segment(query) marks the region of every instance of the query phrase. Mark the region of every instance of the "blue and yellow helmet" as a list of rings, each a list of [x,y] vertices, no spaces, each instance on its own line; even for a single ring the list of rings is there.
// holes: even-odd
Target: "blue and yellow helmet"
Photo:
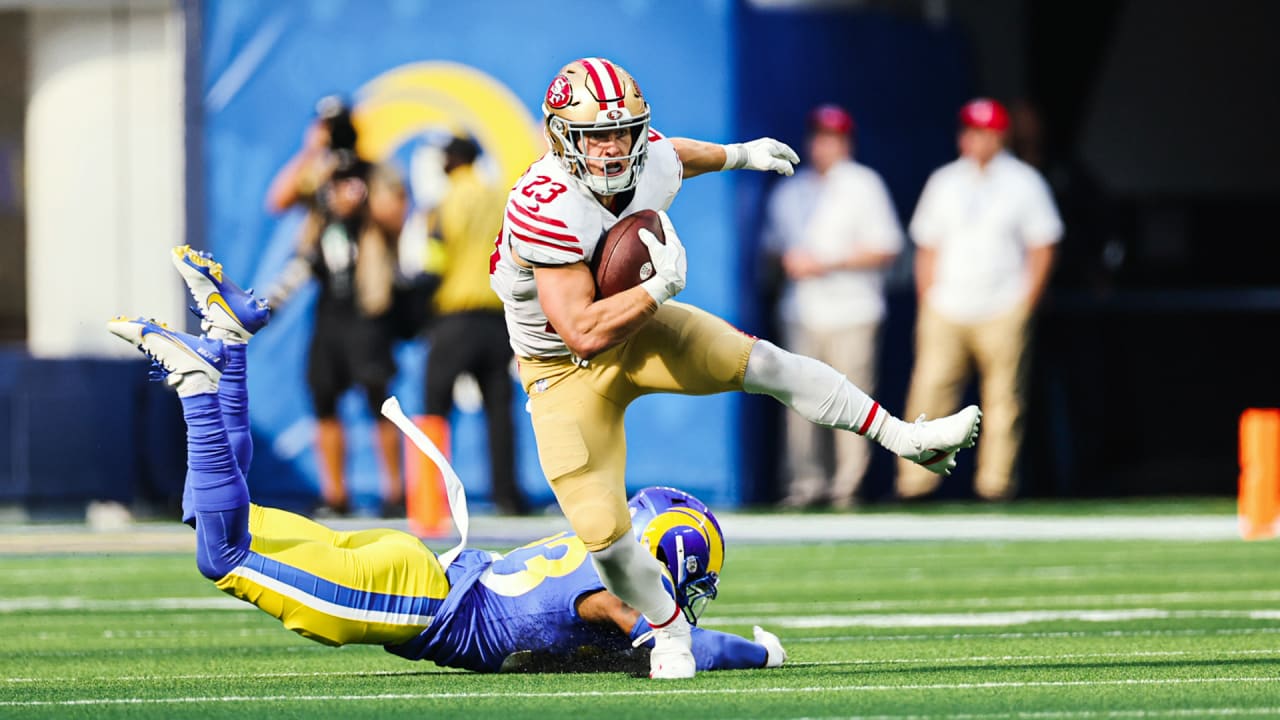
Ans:
[[[668,487],[648,487],[637,492],[629,501],[635,535],[643,547],[660,561],[676,602],[691,623],[695,623],[708,602],[716,597],[719,577],[722,570],[725,550],[723,536],[717,520],[709,508],[695,497],[683,491]]]

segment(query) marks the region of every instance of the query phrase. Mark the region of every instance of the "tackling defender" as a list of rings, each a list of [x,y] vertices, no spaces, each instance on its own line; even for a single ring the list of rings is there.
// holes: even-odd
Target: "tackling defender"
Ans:
[[[402,657],[483,672],[514,669],[511,658],[558,668],[585,646],[606,654],[590,654],[592,666],[629,659],[629,646],[647,644],[651,630],[640,614],[606,591],[589,563],[585,546],[575,535],[563,533],[531,543],[504,555],[465,549],[446,567],[415,536],[388,528],[339,533],[301,516],[251,503],[245,478],[251,458],[245,364],[246,342],[270,319],[267,307],[224,277],[218,264],[182,245],[172,256],[195,298],[208,335],[199,337],[177,332],[149,320],[118,318],[107,324],[110,331],[142,350],[181,399],[188,436],[188,492],[184,496],[184,520],[196,528],[198,568],[221,590],[253,604],[303,636],[328,645],[379,644]],[[692,622],[715,592],[723,557],[723,539],[713,514],[695,498],[668,488],[648,488],[632,499],[643,543],[664,560],[671,593]],[[729,634],[697,628],[692,641],[698,662],[715,669],[778,667],[787,656],[776,636],[756,626],[754,642]]]
[[[897,419],[831,367],[741,333],[726,322],[698,308],[671,301],[686,285],[685,250],[665,213],[686,178],[719,170],[746,169],[791,174],[798,158],[791,148],[768,137],[730,146],[665,136],[650,128],[650,108],[630,73],[604,58],[582,58],[563,67],[548,86],[542,107],[549,152],[532,164],[510,193],[503,225],[490,260],[491,285],[504,301],[508,330],[530,406],[541,465],[558,502],[608,590],[642,612],[657,634],[649,673],[655,678],[690,678],[696,673],[690,626],[660,582],[661,567],[633,541],[625,490],[625,408],[637,397],[655,391],[696,395],[735,391],[769,394],[816,424],[864,434],[896,454],[943,475],[952,471],[956,450],[975,444],[981,412],[975,405],[942,419],[909,424]],[[661,211],[666,244],[644,229],[639,234],[650,251],[654,275],[638,286],[598,301],[589,262],[602,235],[621,218],[643,209]]]

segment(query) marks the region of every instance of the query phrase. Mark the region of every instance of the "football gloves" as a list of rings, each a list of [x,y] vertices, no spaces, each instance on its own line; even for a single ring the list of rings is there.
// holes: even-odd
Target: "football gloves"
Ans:
[[[653,276],[642,282],[641,286],[650,294],[659,305],[673,297],[683,290],[686,284],[687,266],[686,251],[665,211],[658,211],[665,238],[665,243],[659,241],[653,233],[646,229],[640,229],[637,234],[649,251],[654,272]]]
[[[726,160],[722,170],[739,169],[748,169],[762,171],[773,171],[786,176],[794,175],[794,165],[800,161],[795,151],[785,143],[766,137],[743,143],[737,143],[725,145]]]
[[[787,654],[776,635],[757,625],[752,628],[755,642],[765,647],[767,651],[766,668],[774,668],[782,666],[787,658]]]

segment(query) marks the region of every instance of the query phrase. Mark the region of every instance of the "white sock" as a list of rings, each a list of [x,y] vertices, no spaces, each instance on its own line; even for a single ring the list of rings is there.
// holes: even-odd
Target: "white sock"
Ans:
[[[609,547],[591,553],[591,560],[605,588],[624,602],[644,614],[650,625],[655,627],[662,626],[681,616],[674,600],[665,590],[658,561],[651,555],[628,533]]]
[[[911,449],[905,437],[910,426],[897,418],[832,367],[815,359],[786,351],[767,341],[756,341],[749,357],[744,379],[744,390],[750,393],[770,395],[817,425],[854,432],[868,437],[898,455]]]
[[[218,381],[203,372],[189,372],[181,375],[176,373],[170,374],[165,380],[166,384],[175,389],[179,397],[187,397],[199,394],[217,393],[218,387]]]
[[[247,337],[238,332],[216,327],[210,327],[206,333],[207,338],[220,340],[225,344],[246,344],[251,336]]]

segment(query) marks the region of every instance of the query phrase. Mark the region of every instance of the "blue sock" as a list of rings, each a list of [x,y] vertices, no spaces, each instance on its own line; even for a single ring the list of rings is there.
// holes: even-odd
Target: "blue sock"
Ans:
[[[187,428],[188,465],[188,485],[197,533],[197,566],[205,576],[215,580],[224,576],[242,561],[250,545],[249,522],[249,493],[228,439],[218,395],[210,393],[181,397]]]
[[[252,460],[253,448],[248,412],[247,367],[247,345],[243,343],[226,343],[224,349],[226,360],[219,386],[218,395],[223,421],[233,453],[242,476],[247,477]],[[192,495],[190,469],[188,471],[183,490],[182,505],[182,522],[195,527],[195,510]]]
[[[197,538],[196,559],[198,569],[206,578],[217,581],[242,564],[249,553],[252,538],[249,531],[249,505],[244,505],[233,509],[218,511],[197,511],[196,534]]]
[[[222,511],[249,506],[248,489],[234,456],[223,421],[219,397],[214,393],[188,396],[181,398],[184,416],[187,425],[188,477],[193,509],[198,513]]]
[[[235,458],[242,475],[247,478],[252,460],[253,450],[248,410],[249,399],[246,381],[247,375],[247,343],[225,343],[224,348],[226,360],[220,381],[218,395],[224,423]]]

